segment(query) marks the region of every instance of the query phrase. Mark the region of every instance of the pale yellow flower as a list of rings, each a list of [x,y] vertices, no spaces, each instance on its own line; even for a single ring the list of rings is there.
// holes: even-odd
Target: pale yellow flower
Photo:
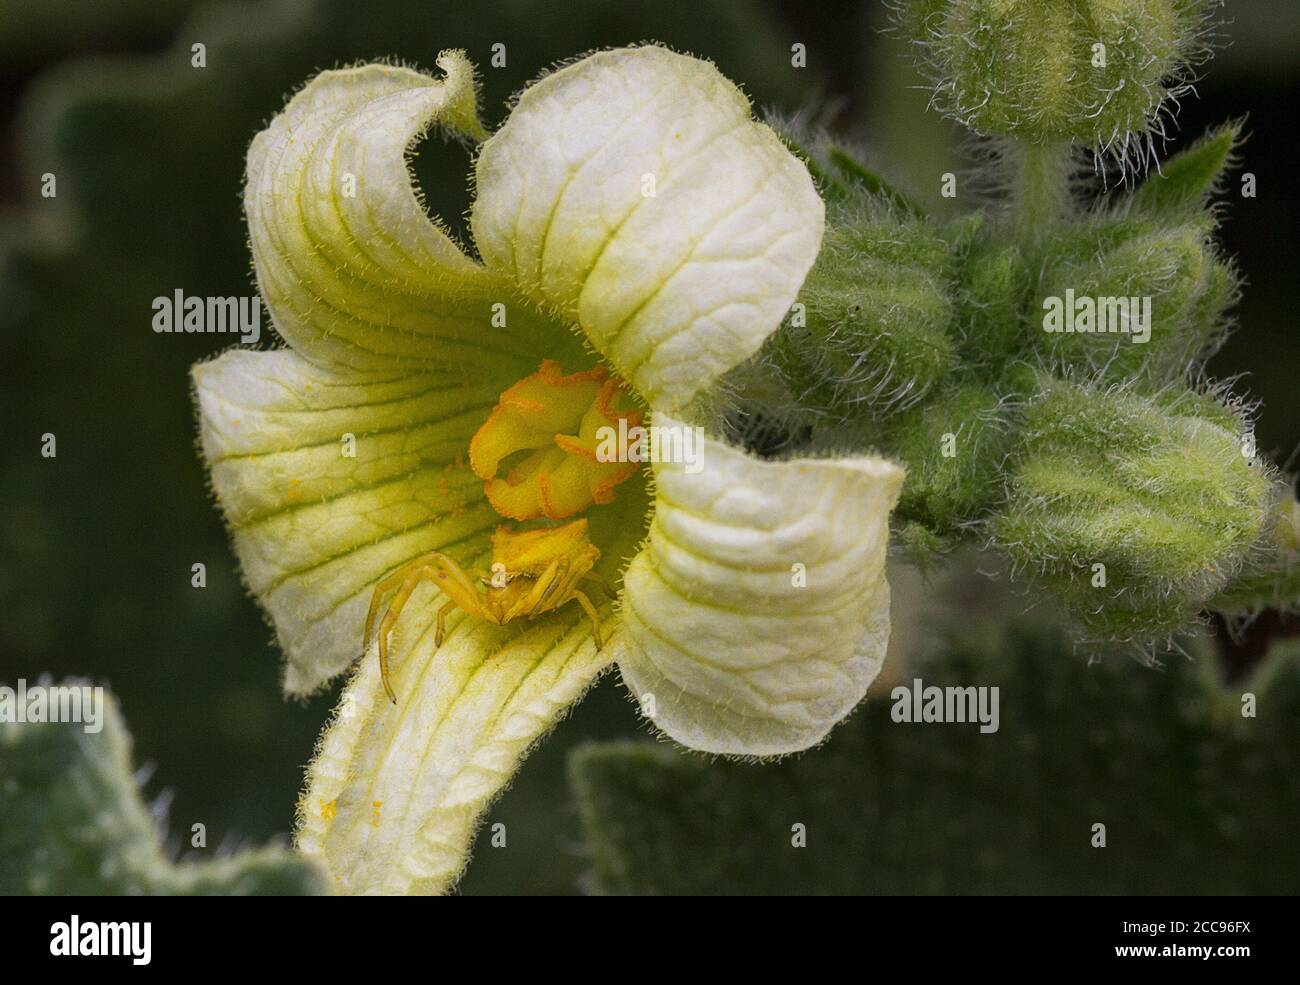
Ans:
[[[659,427],[686,426],[700,395],[776,330],[818,253],[824,208],[804,167],[752,113],[746,98],[709,63],[652,46],[595,53],[525,89],[505,124],[478,149],[471,226],[480,262],[426,216],[404,160],[409,146],[429,126],[481,140],[471,65],[459,51],[438,58],[444,80],[383,64],[323,73],[297,94],[250,147],[245,202],[259,288],[287,350],[229,352],[194,369],[204,452],[249,585],[270,614],[286,657],[285,691],[305,695],[355,665],[335,719],[323,735],[300,806],[298,847],[328,864],[343,891],[396,893],[442,891],[461,873],[477,822],[529,749],[611,663],[659,730],[693,749],[767,757],[813,746],[860,701],[883,660],[888,631],[887,524],[903,472],[876,457],[763,461],[706,438],[698,472],[683,462],[658,462],[585,511],[601,574],[621,591],[618,603],[599,597],[602,650],[577,604],[499,627],[456,610],[441,648],[432,640],[440,593],[426,582],[412,597],[392,635],[395,708],[385,696],[373,647],[361,660],[362,623],[376,583],[423,553],[441,550],[469,569],[486,564],[499,516],[467,463],[469,445],[504,391],[552,359],[572,373],[603,364],[623,378]]]

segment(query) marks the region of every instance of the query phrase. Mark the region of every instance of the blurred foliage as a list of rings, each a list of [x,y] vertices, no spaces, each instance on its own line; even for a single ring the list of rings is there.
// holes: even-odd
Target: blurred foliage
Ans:
[[[130,738],[115,701],[105,694],[99,731],[90,732],[78,723],[7,723],[0,726],[0,776],[4,776],[0,810],[0,894],[11,895],[318,895],[329,892],[328,876],[317,866],[280,847],[249,851],[196,864],[174,865],[166,859],[153,818],[143,803],[131,771]],[[84,682],[69,680],[59,686],[80,687]]]
[[[104,38],[117,38],[127,34],[135,38],[150,37],[173,29],[195,5],[196,0],[58,0],[54,2],[32,2],[28,0],[0,0],[0,63],[9,66],[34,62],[45,56],[78,51]]]
[[[1300,796],[1293,754],[1300,737],[1300,644],[1278,647],[1253,680],[1229,690],[1216,683],[1207,652],[1152,673],[1120,657],[1090,663],[1063,655],[1068,646],[1058,632],[1022,624],[980,640],[967,633],[921,662],[914,672],[928,685],[1000,687],[1000,729],[983,735],[976,724],[896,724],[885,696],[870,700],[822,746],[776,766],[718,762],[650,742],[582,746],[571,754],[569,766],[593,865],[593,889],[605,894],[1076,894],[1291,893],[1300,861],[1294,830]],[[1257,718],[1242,717],[1244,693],[1255,694]],[[1106,847],[1092,847],[1095,823],[1105,824]],[[795,824],[806,830],[806,847],[793,847]]]
[[[0,218],[0,379],[6,440],[0,460],[0,680],[77,673],[112,685],[129,709],[140,756],[159,763],[156,784],[176,791],[171,813],[179,830],[203,821],[214,843],[239,836],[261,839],[288,828],[304,765],[334,695],[291,706],[280,701],[272,636],[245,595],[195,450],[187,368],[230,343],[220,336],[155,336],[149,328],[152,298],[180,288],[189,294],[227,296],[252,291],[240,202],[244,154],[251,137],[318,68],[388,56],[428,68],[441,48],[462,45],[482,70],[488,121],[503,119],[507,97],[551,63],[596,47],[653,38],[713,59],[761,105],[793,112],[816,98],[838,108],[833,122],[871,135],[873,155],[930,207],[954,206],[937,195],[941,173],[959,168],[951,125],[924,111],[926,99],[902,45],[877,37],[883,9],[867,1],[791,5],[772,0],[663,0],[455,3],[432,0],[274,0],[196,4],[190,0],[0,0],[0,71],[6,73],[11,144],[1,170],[6,213]],[[1250,389],[1268,405],[1259,435],[1261,449],[1284,459],[1300,438],[1300,335],[1291,330],[1290,216],[1295,213],[1289,146],[1295,75],[1266,75],[1276,63],[1294,66],[1296,54],[1267,29],[1237,38],[1225,58],[1239,74],[1216,73],[1183,108],[1186,133],[1251,110],[1243,163],[1260,177],[1260,198],[1236,202],[1223,234],[1252,284],[1241,308],[1245,327],[1213,365],[1221,376],[1251,367]],[[564,755],[574,742],[632,735],[637,720],[611,677],[539,749],[490,818],[463,892],[572,892],[582,867],[576,817],[564,784]],[[415,165],[431,210],[455,222],[470,200],[461,150],[429,143]],[[507,823],[509,848],[489,847],[491,822]],[[790,44],[808,46],[808,68],[791,68]],[[507,44],[507,67],[489,68],[492,43]],[[190,45],[207,45],[207,68],[190,68]],[[41,435],[57,435],[58,458],[40,458]],[[58,198],[40,198],[41,175],[56,174]],[[194,562],[207,564],[207,588],[190,587]]]

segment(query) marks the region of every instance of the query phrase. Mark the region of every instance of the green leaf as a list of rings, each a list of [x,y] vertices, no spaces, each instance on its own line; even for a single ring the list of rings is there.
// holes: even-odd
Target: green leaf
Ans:
[[[1132,194],[1131,203],[1137,208],[1151,213],[1168,214],[1199,208],[1221,186],[1224,172],[1233,162],[1233,152],[1240,142],[1243,121],[1233,121],[1208,132],[1190,147],[1174,156],[1163,164],[1160,173],[1153,174]]]
[[[917,200],[898,189],[875,171],[867,166],[850,150],[834,141],[827,133],[808,125],[798,118],[786,118],[769,113],[768,122],[779,133],[789,150],[803,162],[813,176],[819,190],[827,202],[845,202],[863,194],[883,200],[894,208],[918,218],[925,216],[925,209]]]
[[[574,752],[569,763],[598,893],[760,894],[841,893],[1263,893],[1292,891],[1300,856],[1291,821],[1300,806],[1300,782],[1292,765],[1300,724],[1293,711],[1300,696],[1300,642],[1278,649],[1252,680],[1236,688],[1218,684],[1208,652],[1159,672],[1113,656],[1093,664],[1072,656],[1060,632],[1018,626],[999,639],[954,644],[915,672],[927,684],[1000,686],[1000,729],[981,735],[977,725],[894,723],[887,698],[872,699],[822,747],[776,766],[715,762],[644,743],[589,745]],[[1242,717],[1242,691],[1255,694],[1257,718]],[[1106,824],[1107,848],[1091,847],[1095,823]],[[795,847],[796,824],[805,825],[806,847]]]
[[[87,731],[91,723],[6,723],[0,726],[0,776],[4,776],[0,810],[0,893],[11,895],[319,895],[329,893],[329,883],[321,869],[281,848],[267,847],[204,863],[174,864],[166,858],[151,814],[143,803],[129,764],[131,741],[114,699],[105,693],[99,731]],[[66,681],[60,686],[83,687],[84,682]]]
[[[860,188],[872,195],[883,197],[899,208],[911,213],[918,218],[925,215],[925,209],[911,197],[894,187],[878,174],[868,168],[847,152],[838,146],[832,145],[827,148],[826,155],[831,168],[850,187]]]

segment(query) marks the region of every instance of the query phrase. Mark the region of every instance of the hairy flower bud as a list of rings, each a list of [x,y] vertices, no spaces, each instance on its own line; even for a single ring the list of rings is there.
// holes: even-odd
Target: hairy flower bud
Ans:
[[[1034,326],[1025,324],[1033,284],[1032,276],[1020,248],[1014,244],[994,240],[973,245],[961,270],[961,311],[959,318],[962,330],[964,358],[978,365],[998,364],[1025,348],[1027,338],[1033,338]]]
[[[1040,279],[1036,303],[1029,312],[1033,345],[1052,365],[1081,368],[1115,381],[1138,378],[1158,383],[1181,380],[1189,363],[1210,353],[1226,329],[1226,312],[1238,296],[1237,276],[1231,264],[1221,259],[1210,237],[1213,225],[1209,217],[1201,216],[1173,226],[1132,218],[1103,218],[1068,227],[1054,236]]]
[[[831,214],[819,257],[780,333],[773,341],[769,353],[799,403],[841,420],[865,411],[877,416],[913,405],[950,371],[956,358],[956,344],[948,332],[954,316],[951,246],[934,223],[901,213],[881,200],[861,196]]]
[[[980,133],[1016,136],[1033,142],[1070,139],[1098,146],[1124,145],[1130,136],[1148,130],[1165,103],[1187,89],[1190,71],[1206,57],[1206,26],[1216,0],[906,0],[899,4],[902,28],[920,43],[923,66],[936,84],[936,101],[944,111]]]
[[[949,531],[987,509],[1000,491],[999,475],[1010,440],[1011,414],[996,392],[981,385],[967,384],[946,389],[921,406],[901,415],[891,433],[891,447],[908,465],[908,477],[896,512],[901,519],[918,521],[933,531]]]
[[[1110,638],[1148,642],[1186,625],[1240,568],[1261,531],[1271,498],[1271,481],[1267,470],[1245,451],[1246,424],[1238,411],[1208,396],[1184,391],[1152,400],[1121,389],[1101,390],[1054,381],[1026,409],[1023,447],[1013,468],[1008,501],[993,525],[994,539],[1020,568],[1040,573],[1090,632]]]

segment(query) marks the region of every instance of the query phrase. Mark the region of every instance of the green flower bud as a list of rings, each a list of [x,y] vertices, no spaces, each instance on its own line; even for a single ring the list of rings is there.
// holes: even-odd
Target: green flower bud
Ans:
[[[943,390],[925,404],[901,416],[890,433],[889,452],[903,461],[909,471],[895,514],[902,520],[914,520],[940,532],[952,531],[978,517],[1001,495],[1000,470],[1012,438],[1013,412],[995,391],[982,386],[967,384]]]
[[[1187,90],[1190,71],[1207,56],[1206,29],[1209,15],[1218,5],[1217,0],[904,0],[900,20],[905,30],[920,43],[923,67],[936,83],[936,103],[946,112],[979,133],[1015,136],[1033,142],[1070,139],[1103,147],[1125,145],[1130,136],[1148,130],[1164,104]]]
[[[1024,443],[1014,466],[1006,506],[992,526],[995,541],[1020,568],[1039,573],[1089,632],[1106,638],[1150,642],[1190,622],[1241,568],[1261,532],[1271,503],[1271,479],[1247,441],[1248,428],[1239,411],[1206,395],[1165,393],[1157,402],[1120,389],[1103,390],[1052,382],[1025,410]]]
[[[875,416],[907,408],[925,396],[953,367],[957,348],[948,331],[954,319],[952,249],[935,224],[900,211],[881,200],[858,195],[851,202],[831,209],[821,251],[784,326],[769,346],[769,355],[800,405],[840,420],[864,414]]]
[[[1026,323],[1033,284],[1029,268],[1018,246],[996,242],[978,243],[970,252],[961,272],[961,305],[959,319],[963,332],[962,355],[974,364],[997,365],[1024,348],[1026,339],[1031,338],[1035,326]]]
[[[1029,312],[1032,345],[1053,366],[1080,368],[1114,381],[1138,378],[1157,383],[1181,380],[1190,362],[1205,357],[1218,342],[1227,326],[1226,312],[1238,297],[1238,280],[1231,264],[1220,258],[1209,236],[1214,225],[1208,217],[1201,216],[1171,227],[1133,217],[1108,217],[1069,227],[1051,238],[1037,292],[1038,301]]]
[[[1300,611],[1300,504],[1290,483],[1279,479],[1274,485],[1273,506],[1265,523],[1257,549],[1242,572],[1210,602],[1212,610],[1231,616],[1247,616],[1267,608],[1289,613]]]
[[[1275,512],[1275,523],[1274,530],[1278,549],[1285,554],[1300,557],[1300,502],[1292,491],[1291,495],[1279,499]]]

